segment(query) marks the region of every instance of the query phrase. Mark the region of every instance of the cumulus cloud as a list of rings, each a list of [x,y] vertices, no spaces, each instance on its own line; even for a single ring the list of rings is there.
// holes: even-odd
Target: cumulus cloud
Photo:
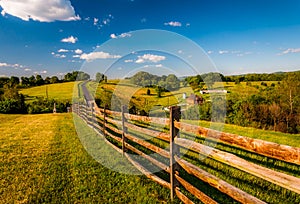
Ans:
[[[89,61],[92,61],[96,59],[114,59],[121,58],[121,56],[119,55],[113,55],[109,53],[104,52],[100,51],[102,52],[94,52],[87,54],[85,53],[80,56],[80,60],[81,59]]]
[[[9,64],[5,63],[0,63],[0,67],[9,67]]]
[[[60,21],[72,21],[82,19],[77,15],[76,15],[73,7],[71,4],[70,0],[62,0],[48,1],[26,0],[19,1],[15,0],[1,0],[0,5],[3,9],[1,13],[4,17],[7,14],[17,17],[25,21],[29,21],[31,19],[35,21],[46,22],[52,22],[57,20]]]
[[[116,39],[118,37],[114,34],[112,34],[109,36],[113,39]]]
[[[142,56],[138,56],[138,59],[134,62],[139,64],[142,63],[148,62],[152,62],[156,63],[166,59],[166,57],[164,56],[149,54],[145,54]]]
[[[159,65],[155,65],[155,67],[160,68],[164,66],[161,64],[157,64]]]
[[[289,48],[285,50],[278,54],[279,55],[283,55],[291,53],[299,53],[300,52],[300,48]]]
[[[119,35],[113,34],[112,34],[109,36],[113,39],[120,38],[131,37],[131,34],[129,33],[123,33]]]
[[[82,56],[80,55],[73,55],[73,58],[80,58]]]
[[[82,54],[84,52],[82,50],[78,49],[77,48],[74,52],[77,54]]]
[[[32,70],[29,68],[25,68],[24,71],[27,71],[25,72],[30,71]]]
[[[2,10],[1,13],[2,16],[5,16],[6,13],[5,10]]]
[[[59,49],[57,52],[61,53],[64,52],[69,52],[69,50],[63,49]]]
[[[171,22],[164,23],[164,25],[169,26],[177,27],[181,27],[182,25],[182,23],[181,22],[173,21],[169,21]]]
[[[79,40],[78,39],[77,37],[70,36],[70,37],[62,39],[61,42],[70,43],[74,44],[75,43]]]

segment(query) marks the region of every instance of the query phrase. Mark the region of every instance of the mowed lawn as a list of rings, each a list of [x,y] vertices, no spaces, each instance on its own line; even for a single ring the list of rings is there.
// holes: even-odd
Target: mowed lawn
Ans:
[[[162,187],[143,176],[129,175],[119,173],[108,169],[93,159],[85,150],[76,134],[71,114],[46,114],[42,115],[0,115],[0,203],[112,203],[169,203],[169,190]],[[91,130],[89,135],[97,139],[97,135]]]

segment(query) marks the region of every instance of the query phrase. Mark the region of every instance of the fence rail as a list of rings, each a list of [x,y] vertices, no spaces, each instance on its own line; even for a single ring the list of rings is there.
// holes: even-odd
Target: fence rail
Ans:
[[[219,162],[255,176],[296,193],[300,194],[300,178],[270,169],[248,161],[233,154],[206,146],[197,142],[184,138],[180,138],[179,131],[183,132],[193,134],[201,138],[208,138],[226,144],[270,158],[273,158],[296,165],[300,165],[300,148],[287,146],[265,141],[222,132],[180,122],[180,108],[175,106],[170,108],[170,118],[159,118],[133,115],[126,113],[126,109],[123,105],[120,112],[111,111],[106,108],[100,109],[93,103],[88,103],[84,104],[73,104],[73,111],[89,125],[101,132],[104,137],[108,137],[119,143],[119,147],[106,140],[106,142],[119,152],[123,154],[134,166],[150,179],[171,190],[171,200],[176,196],[185,203],[193,203],[188,196],[182,190],[184,189],[204,203],[218,203],[180,175],[180,171],[183,170],[189,174],[204,182],[235,200],[241,203],[265,203],[265,202],[213,175],[186,160],[181,157],[181,150],[187,150],[195,152]],[[130,152],[139,155],[154,165],[165,171],[170,176],[169,180],[165,180],[153,174],[131,156]],[[143,127],[134,123],[153,124],[169,127],[169,133]],[[169,161],[169,163],[165,163],[150,155],[149,151],[156,154]],[[164,148],[151,142],[151,138],[158,140],[168,146]],[[136,133],[147,135],[150,141],[140,138]],[[137,149],[136,145],[146,150]]]

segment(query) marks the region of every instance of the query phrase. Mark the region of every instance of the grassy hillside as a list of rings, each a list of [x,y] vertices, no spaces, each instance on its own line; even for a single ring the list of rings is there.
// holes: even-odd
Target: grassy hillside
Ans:
[[[0,203],[112,203],[165,203],[169,202],[169,190],[165,189],[143,176],[124,175],[110,170],[97,162],[86,152],[76,134],[71,114],[46,114],[44,115],[0,115],[1,124],[0,129]],[[97,140],[98,137],[91,131],[88,140]],[[114,158],[114,162],[118,162],[118,158]]]
[[[36,97],[47,97],[47,90],[48,92],[48,98],[53,99],[62,100],[66,100],[71,101],[73,94],[74,86],[75,88],[77,87],[77,83],[81,83],[79,82],[65,82],[67,83],[62,83],[52,84],[34,87],[26,89],[23,89],[19,92],[25,95],[27,101],[35,98]]]

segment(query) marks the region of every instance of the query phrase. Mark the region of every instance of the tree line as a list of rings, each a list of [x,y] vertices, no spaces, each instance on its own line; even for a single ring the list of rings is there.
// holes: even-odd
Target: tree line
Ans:
[[[84,72],[80,71],[73,71],[73,72],[65,74],[62,80],[58,78],[60,77],[56,76],[48,77],[43,78],[40,74],[35,76],[33,75],[29,77],[24,76],[20,77],[21,78],[15,76],[7,77],[0,77],[0,89],[1,87],[2,89],[5,84],[10,84],[11,87],[16,86],[23,88],[31,87],[35,86],[39,86],[47,84],[52,84],[65,82],[69,82],[79,80],[88,80],[90,79],[90,75]]]
[[[264,73],[260,74],[254,73],[249,74],[237,75],[224,76],[223,74],[215,72],[210,72],[212,73],[207,73],[200,75],[193,76],[189,76],[185,78],[185,82],[193,87],[201,85],[205,82],[207,86],[211,85],[211,83],[218,82],[237,82],[235,83],[244,82],[265,81],[281,81],[286,77],[288,73],[284,72],[270,73]]]

